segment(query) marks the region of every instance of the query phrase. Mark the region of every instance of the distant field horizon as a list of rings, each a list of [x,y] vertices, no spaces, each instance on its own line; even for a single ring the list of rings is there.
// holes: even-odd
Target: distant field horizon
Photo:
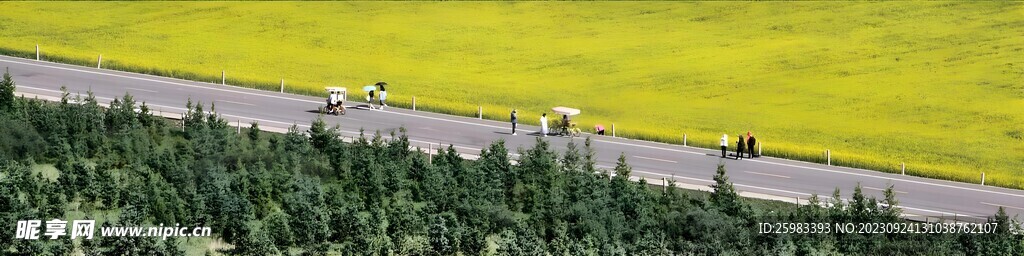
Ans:
[[[485,117],[504,121],[512,108],[519,109],[521,122],[536,123],[540,114],[555,106],[579,107],[583,114],[574,119],[586,127],[615,124],[619,136],[678,143],[685,132],[691,145],[714,147],[723,133],[731,138],[751,130],[764,145],[765,155],[822,162],[825,148],[832,151],[833,164],[893,172],[906,162],[908,174],[976,183],[985,171],[987,184],[1021,189],[1024,183],[1024,2],[510,2],[244,2],[0,2],[0,27],[0,53],[23,56],[40,44],[44,59],[94,66],[98,55],[103,54],[103,67],[198,80],[218,81],[223,70],[232,84],[274,89],[282,78],[291,92],[313,94],[328,86],[345,86],[353,90],[378,81],[388,81],[389,101],[398,106],[408,106],[415,95],[418,109],[467,115],[483,105]]]

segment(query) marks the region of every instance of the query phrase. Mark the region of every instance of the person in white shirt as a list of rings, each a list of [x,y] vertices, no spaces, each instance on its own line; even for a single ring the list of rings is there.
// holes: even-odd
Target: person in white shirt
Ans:
[[[336,109],[339,103],[339,94],[336,92],[332,91],[328,99],[329,104],[328,107],[329,111],[328,112],[332,113],[336,111],[335,109]]]
[[[387,106],[385,102],[386,101],[387,93],[385,86],[388,84],[384,82],[379,82],[375,85],[379,86],[379,93],[378,97],[380,106],[380,110],[383,110],[385,106]]]
[[[546,113],[543,113],[540,119],[541,129],[541,135],[544,137],[546,137],[548,133],[548,125],[547,120]]]
[[[722,157],[725,158],[727,153],[728,139],[728,138],[727,134],[723,134],[720,143],[722,153]]]

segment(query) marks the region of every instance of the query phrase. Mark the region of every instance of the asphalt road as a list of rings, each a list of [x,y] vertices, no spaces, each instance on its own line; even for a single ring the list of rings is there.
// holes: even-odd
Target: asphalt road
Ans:
[[[737,160],[720,158],[720,151],[594,135],[593,139],[599,166],[611,168],[621,152],[626,155],[635,175],[647,178],[649,182],[660,183],[662,178],[673,178],[691,188],[705,187],[710,184],[718,163],[724,163],[731,180],[742,195],[804,203],[812,193],[827,199],[837,186],[848,199],[859,182],[867,195],[882,198],[882,190],[890,184],[895,186],[900,205],[912,217],[991,216],[999,206],[1004,206],[1010,215],[1024,215],[1024,191],[972,184],[923,178],[765,157]],[[85,94],[90,89],[102,103],[129,93],[139,102],[145,102],[156,112],[182,113],[187,99],[206,104],[216,103],[216,110],[233,123],[239,121],[245,128],[250,121],[258,121],[261,127],[284,128],[296,123],[304,131],[317,115],[317,110],[324,102],[323,98],[302,96],[99,69],[0,56],[0,68],[8,67],[17,84],[17,92],[21,94],[60,97],[60,86],[66,86],[69,92]],[[463,154],[474,155],[495,140],[504,139],[511,152],[519,148],[529,148],[536,142],[538,127],[521,125],[517,136],[511,136],[509,123],[392,108],[383,111],[365,109],[352,102],[345,102],[350,108],[347,115],[324,117],[329,124],[340,124],[344,136],[357,136],[360,128],[371,134],[377,130],[386,135],[404,126],[413,145],[423,148],[452,145]],[[550,136],[545,138],[559,151],[564,150],[569,138]],[[388,91],[392,95],[408,93],[397,83]],[[350,99],[359,100],[366,96],[358,90]],[[575,137],[576,142],[582,147],[583,139]],[[539,118],[520,115],[520,119]],[[352,86],[351,90],[357,90],[362,86]]]

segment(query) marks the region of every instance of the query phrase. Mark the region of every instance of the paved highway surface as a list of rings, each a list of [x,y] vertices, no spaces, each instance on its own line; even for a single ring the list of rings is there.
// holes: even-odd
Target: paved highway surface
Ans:
[[[882,198],[882,191],[889,183],[895,186],[900,205],[912,217],[933,216],[990,216],[1002,205],[1011,216],[1018,214],[1024,219],[1024,191],[972,184],[923,178],[765,157],[737,160],[720,158],[720,151],[594,135],[593,139],[599,166],[611,168],[621,152],[626,155],[635,175],[660,183],[662,178],[673,178],[691,188],[708,186],[719,162],[725,163],[731,181],[746,196],[804,202],[813,193],[827,199],[836,187],[841,188],[844,197],[849,198],[855,185],[860,183],[867,195]],[[15,80],[18,94],[59,97],[61,85],[66,86],[71,93],[92,91],[102,104],[130,92],[139,103],[144,101],[156,112],[182,113],[187,99],[204,103],[208,111],[210,102],[215,102],[217,112],[233,123],[240,121],[243,126],[254,120],[262,127],[284,128],[297,123],[302,131],[318,115],[316,111],[324,102],[323,98],[286,94],[228,86],[8,57],[0,57],[0,68],[8,67]],[[324,117],[330,125],[340,124],[344,136],[357,136],[361,127],[369,134],[378,130],[385,135],[404,126],[413,145],[423,147],[453,144],[463,155],[479,154],[480,149],[499,139],[504,139],[511,153],[520,147],[529,148],[535,143],[537,126],[520,125],[518,136],[511,136],[509,123],[392,108],[381,111],[355,107],[357,103],[345,102],[350,108],[347,115]],[[556,150],[563,151],[570,138],[551,136],[545,138]],[[413,93],[396,84],[391,86],[390,95]],[[358,90],[350,99],[361,99],[366,97]],[[582,147],[583,138],[575,138],[576,142]],[[539,118],[520,115],[520,119]],[[352,86],[353,91],[362,86]]]

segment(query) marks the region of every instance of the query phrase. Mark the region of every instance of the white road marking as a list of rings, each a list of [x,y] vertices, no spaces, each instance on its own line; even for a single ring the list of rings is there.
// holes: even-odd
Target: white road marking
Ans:
[[[18,84],[16,88],[17,89],[22,89],[24,88],[38,90],[57,93],[59,94],[61,94],[64,92],[57,90],[47,89],[43,88],[39,88],[27,86],[24,84]]]
[[[940,184],[928,182],[879,176],[875,175],[833,170],[811,167],[802,166],[779,163],[775,163],[761,160],[750,159],[747,161],[752,161],[761,163],[806,169],[851,175],[872,178],[888,180],[892,180],[912,183],[959,189],[978,192],[983,192],[1018,197],[1024,198],[1024,194],[1017,194],[1002,192],[963,187],[945,184]],[[639,145],[627,143],[609,141],[595,140],[595,141],[622,145],[640,147],[674,152],[705,155],[705,153],[694,152],[668,148],[644,145]]]
[[[679,163],[676,161],[662,159],[654,158],[639,156],[633,156],[636,158],[644,159],[649,160],[665,162],[672,163]]]
[[[641,145],[628,143],[611,141],[601,140],[594,140],[592,141],[598,142],[614,144],[632,146],[646,148],[655,149],[674,152],[694,154],[701,155],[705,155],[705,153],[702,153],[682,150],[674,149],[659,147],[645,145]]]
[[[1020,210],[1024,211],[1024,208],[1011,206],[1002,205],[990,203],[984,202],[979,202],[982,204],[998,207],[1010,208],[1013,209]]]
[[[217,100],[213,102],[221,102],[233,104],[241,105],[252,106],[256,106],[253,104],[238,102],[223,100]]]
[[[746,173],[748,173],[758,175],[768,176],[781,178],[790,179],[790,177],[788,176],[779,175],[775,174],[762,173],[760,172],[746,171]]]
[[[811,194],[801,192],[797,192],[779,189],[775,189],[741,184],[733,183],[734,186],[777,192],[790,194],[799,196],[810,197]],[[633,169],[632,172],[649,174],[676,178],[674,179],[679,179],[697,181],[703,183],[713,183],[715,181],[696,178],[693,178],[675,175],[670,175]],[[903,206],[899,206],[900,208],[909,210],[939,214],[951,216],[967,216],[964,214],[959,214],[955,213],[932,210]],[[597,167],[605,169],[610,169],[614,167],[601,165],[597,165]]]
[[[866,186],[862,186],[863,189],[866,189],[879,191],[883,191],[886,189],[872,187]],[[900,194],[908,194],[907,192],[896,190],[894,190],[895,193]]]
[[[942,215],[951,217],[954,216],[968,216],[970,215],[947,212],[931,210],[924,209],[911,207],[903,206],[897,206],[902,209],[907,209],[917,211],[934,213]]]
[[[210,84],[212,86],[201,86],[161,80],[129,76],[88,70],[82,70],[71,68],[51,66],[34,63],[14,61],[10,60],[0,59],[0,62],[8,62],[40,67],[64,70],[100,75],[110,76],[159,83],[175,85],[196,88],[218,91],[238,93],[249,95],[281,99],[319,104],[323,102],[292,98],[280,96],[249,92],[212,87],[216,85]],[[175,79],[173,78],[164,78],[167,79]]]
[[[927,182],[896,178],[878,176],[874,175],[841,171],[812,167],[801,166],[756,160],[751,159],[750,161],[782,166],[814,170],[835,173],[845,174],[879,179],[890,180],[912,183],[942,187],[959,189],[971,191],[988,193],[1024,198],[1024,194],[1016,194],[1004,192],[979,189],[955,186],[954,185],[940,184]]]
[[[144,89],[134,88],[130,87],[126,87],[126,89],[131,90],[143,91],[153,93],[158,93],[157,91]]]

